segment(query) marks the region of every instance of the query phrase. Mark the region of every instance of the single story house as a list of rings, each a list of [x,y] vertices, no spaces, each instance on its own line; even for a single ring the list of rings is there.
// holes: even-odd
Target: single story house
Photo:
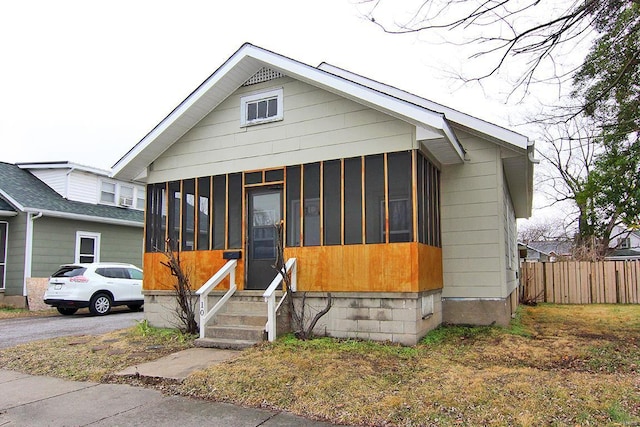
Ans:
[[[198,288],[231,259],[236,259],[237,297],[253,297],[252,311],[267,310],[261,296],[276,274],[272,267],[277,239],[274,224],[284,223],[284,258],[297,260],[297,294],[305,292],[312,311],[323,307],[328,293],[332,293],[333,306],[315,330],[335,337],[353,337],[413,344],[440,323],[507,324],[518,303],[518,262],[516,219],[531,216],[534,143],[523,135],[412,94],[325,63],[315,67],[246,43],[113,166],[116,179],[147,181],[144,269],[145,316],[154,325],[171,324],[172,277],[163,265],[167,241],[177,249]]]
[[[554,262],[560,259],[571,259],[573,247],[573,242],[564,240],[558,240],[556,241],[532,241],[525,243],[519,243],[521,258],[523,261],[532,262]]]
[[[145,202],[145,186],[131,181],[121,181],[111,178],[109,171],[67,162],[26,163],[14,164],[0,162],[0,304],[25,307],[29,296],[29,305],[32,309],[45,307],[41,298],[49,278],[62,264],[80,262],[117,261],[142,265],[143,213]]]

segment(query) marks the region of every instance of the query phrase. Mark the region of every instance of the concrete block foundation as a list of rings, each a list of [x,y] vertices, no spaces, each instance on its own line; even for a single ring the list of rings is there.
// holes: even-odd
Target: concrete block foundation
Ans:
[[[332,307],[328,313],[320,319],[314,330],[315,334],[343,338],[368,339],[378,341],[388,341],[408,345],[415,345],[428,332],[442,323],[442,316],[441,291],[434,291],[415,293],[332,293]],[[322,293],[306,292],[307,317],[310,321],[315,314],[326,306],[327,294]],[[301,295],[297,295],[296,302],[301,301]]]
[[[417,293],[332,293],[332,306],[329,312],[319,320],[314,330],[317,335],[341,338],[352,338],[394,342],[405,345],[416,345],[422,337],[442,323],[441,291],[437,290]],[[154,327],[177,327],[175,312],[175,297],[172,291],[145,291],[145,319]],[[309,321],[326,306],[327,294],[319,292],[306,292],[306,302],[305,317]],[[214,292],[210,295],[209,308],[214,305],[225,292]],[[299,292],[294,299],[295,304],[300,304],[303,296]],[[241,296],[252,291],[238,291],[235,295]],[[264,301],[260,296],[248,296],[257,301]],[[281,312],[278,321],[280,327],[283,322],[283,317]],[[278,326],[278,335],[285,332]]]

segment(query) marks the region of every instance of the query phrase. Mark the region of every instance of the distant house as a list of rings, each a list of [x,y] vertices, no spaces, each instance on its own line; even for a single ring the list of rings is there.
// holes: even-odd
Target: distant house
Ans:
[[[109,171],[67,162],[28,163],[12,164],[0,162],[0,304],[23,306],[27,303],[28,289],[38,289],[41,293],[48,278],[61,264],[77,262],[119,261],[142,265],[143,226],[143,210],[145,203],[145,187],[136,182],[111,179]]]
[[[611,234],[610,248],[612,249],[611,253],[605,258],[608,260],[635,260],[640,259],[640,230],[634,229],[630,229],[620,226],[615,226]]]
[[[518,267],[516,219],[530,216],[533,188],[534,144],[522,135],[412,94],[325,63],[314,67],[246,43],[114,166],[114,176],[121,179],[146,179],[147,195],[144,270],[145,317],[154,325],[170,325],[172,277],[162,264],[167,239],[182,250],[181,257],[199,287],[230,259],[238,259],[236,278],[238,289],[233,298],[245,298],[251,314],[268,312],[261,296],[276,274],[272,268],[277,238],[273,224],[284,222],[285,259],[297,259],[297,290],[306,292],[312,310],[322,307],[330,291],[334,306],[316,327],[318,332],[339,337],[353,337],[413,344],[440,323],[507,324],[518,303]],[[232,336],[218,324],[206,329],[213,340]],[[261,320],[236,326],[243,334]],[[244,322],[249,316],[233,311],[235,321]]]
[[[522,255],[521,259],[530,262],[554,262],[561,258],[566,259],[570,258],[572,254],[573,243],[569,241],[531,241],[526,243],[519,243],[519,248]]]

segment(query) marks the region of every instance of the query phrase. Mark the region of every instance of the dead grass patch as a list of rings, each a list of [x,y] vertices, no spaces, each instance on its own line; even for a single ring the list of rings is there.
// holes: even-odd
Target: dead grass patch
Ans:
[[[180,393],[207,399],[285,410],[309,417],[350,424],[371,425],[515,425],[526,426],[549,425],[616,425],[621,422],[640,423],[640,394],[638,337],[640,330],[640,306],[543,306],[523,308],[517,327],[512,329],[457,327],[442,328],[427,336],[421,345],[411,348],[367,342],[322,339],[306,342],[288,338],[248,350],[240,358],[198,373],[188,378],[178,389]]]
[[[49,309],[45,310],[31,311],[27,309],[19,308],[11,307],[13,306],[0,305],[0,320],[5,319],[18,318],[25,317],[46,316],[50,316],[59,315],[56,309]]]
[[[89,335],[65,337],[28,343],[0,350],[0,367],[36,375],[44,375],[76,380],[100,381],[105,376],[122,370],[130,366],[154,360],[169,354],[192,346],[193,337],[184,335],[174,330],[150,328],[142,321],[139,326],[96,336]]]
[[[523,307],[510,328],[486,327],[444,327],[431,332],[418,347],[405,347],[391,344],[324,338],[304,342],[288,337],[248,349],[235,359],[196,373],[180,384],[159,384],[134,378],[119,379],[133,384],[158,387],[168,392],[250,406],[285,410],[307,417],[354,425],[441,426],[509,425],[528,426],[551,425],[562,426],[639,425],[640,418],[640,306],[572,306],[540,305],[536,307]],[[100,336],[69,337],[27,344],[0,351],[0,367],[36,374],[53,375],[71,379],[113,381],[108,374],[191,346],[191,340],[174,332],[154,330],[143,322],[137,327]]]

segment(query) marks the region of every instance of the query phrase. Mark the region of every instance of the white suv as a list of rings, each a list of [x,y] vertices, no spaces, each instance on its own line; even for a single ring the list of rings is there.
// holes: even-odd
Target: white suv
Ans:
[[[48,288],[44,295],[44,302],[56,308],[62,315],[72,315],[80,308],[89,307],[90,312],[95,315],[103,315],[108,314],[113,306],[126,305],[132,310],[136,311],[140,309],[144,303],[144,299],[142,295],[142,285],[143,271],[131,264],[99,262],[101,263],[81,263],[64,265],[50,277]]]

